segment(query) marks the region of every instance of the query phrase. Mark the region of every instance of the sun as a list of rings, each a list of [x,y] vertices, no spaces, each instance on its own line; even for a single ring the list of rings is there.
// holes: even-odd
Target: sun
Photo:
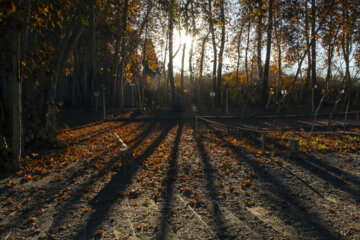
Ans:
[[[176,34],[174,34],[173,49],[173,53],[175,54],[178,49],[180,49],[179,50],[174,59],[173,58],[174,71],[179,72],[181,68],[182,57],[182,53],[184,44],[185,44],[185,60],[184,58],[185,71],[188,69],[189,61],[188,62],[189,57],[189,53],[193,39],[193,37],[188,33],[186,33],[186,30],[182,29],[181,31]]]

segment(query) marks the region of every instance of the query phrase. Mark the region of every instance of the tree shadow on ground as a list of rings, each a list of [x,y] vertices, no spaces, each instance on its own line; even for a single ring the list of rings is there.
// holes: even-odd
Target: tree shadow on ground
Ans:
[[[225,225],[224,217],[217,203],[219,194],[217,188],[215,184],[214,175],[215,169],[211,166],[210,161],[209,163],[210,158],[207,153],[204,146],[203,140],[200,136],[200,138],[196,138],[197,147],[200,153],[203,166],[203,171],[207,182],[206,187],[207,185],[207,191],[209,195],[211,203],[212,214],[216,225],[214,231],[219,239],[227,239],[233,237],[229,235],[229,231]]]
[[[271,189],[271,193],[265,193],[270,195],[268,199],[272,199],[271,194],[275,196],[279,199],[288,202],[297,208],[300,213],[301,211],[300,217],[298,214],[290,213],[293,215],[292,217],[300,221],[302,226],[309,230],[314,231],[315,235],[324,239],[338,239],[338,234],[332,231],[324,222],[324,220],[320,219],[314,214],[310,213],[306,210],[306,206],[301,202],[301,199],[297,199],[292,196],[292,191],[289,187],[285,185],[279,180],[277,176],[268,174],[268,173],[246,154],[245,155],[246,150],[241,147],[233,145],[232,143],[224,139],[223,142],[226,146],[233,150],[233,151],[238,158],[242,160],[255,172],[258,179],[266,183],[270,184]],[[214,129],[208,125],[206,126],[220,139],[223,137],[220,131]],[[306,216],[305,220],[301,215]]]
[[[62,224],[64,220],[65,220],[72,216],[70,216],[67,210],[72,208],[72,206],[79,202],[76,201],[81,198],[89,187],[91,186],[94,181],[95,180],[101,178],[104,174],[104,172],[100,172],[100,174],[96,175],[92,175],[87,181],[80,186],[79,185],[77,190],[72,198],[72,201],[69,201],[63,204],[62,208],[58,211],[60,213],[57,217],[52,227],[49,231],[49,232],[53,232],[55,228]],[[115,156],[107,163],[105,169],[114,170],[113,164],[118,161],[120,161],[119,157]],[[119,145],[112,147],[107,151],[96,158],[102,158],[113,151],[113,150],[121,145],[119,142]],[[150,126],[143,131],[148,133],[146,135],[150,134],[153,129],[153,126]],[[140,138],[138,142],[141,143],[141,141],[143,141],[145,137],[140,137],[144,135],[143,133],[138,136],[135,138]],[[121,174],[122,173],[124,173],[124,169],[121,166],[118,172],[118,173],[115,177]],[[83,169],[79,169],[74,173],[77,174],[83,170],[85,170],[85,165]],[[113,200],[114,197],[110,198],[106,200]],[[96,170],[95,168],[92,170]]]
[[[79,230],[75,239],[85,239],[89,238],[94,235],[95,231],[100,224],[105,220],[106,215],[115,201],[119,202],[120,201],[124,200],[124,196],[118,194],[123,192],[129,185],[137,172],[141,166],[141,163],[148,157],[152,154],[165,138],[168,134],[170,130],[174,127],[174,123],[170,123],[163,127],[163,129],[156,139],[151,143],[143,153],[143,154],[135,159],[132,167],[127,167],[123,166],[117,174],[113,176],[111,180],[97,195],[91,202],[93,212],[88,219],[86,224],[83,229],[79,229]],[[108,199],[111,199],[111,201],[103,201]]]
[[[112,154],[115,149],[121,147],[120,142],[119,144],[112,146],[108,149],[100,154],[95,155],[94,157],[86,162],[77,162],[75,167],[70,168],[66,171],[59,172],[62,177],[62,181],[51,181],[41,188],[46,193],[40,193],[37,188],[33,189],[28,197],[36,201],[30,204],[27,204],[27,207],[32,210],[27,211],[23,211],[17,215],[13,216],[10,221],[15,224],[7,227],[10,229],[30,221],[27,217],[37,215],[35,210],[39,210],[44,205],[56,203],[54,209],[56,216],[50,216],[54,219],[46,232],[49,234],[53,234],[60,226],[65,226],[65,222],[73,218],[72,213],[74,211],[81,212],[77,205],[82,204],[79,200],[85,195],[92,186],[108,172],[119,170],[118,176],[125,171],[115,165],[120,160],[118,156],[113,157],[105,164],[101,170],[92,164],[97,159],[102,159],[109,154]],[[61,204],[58,204],[56,198],[55,200],[52,196],[56,194],[61,195],[65,193],[67,197]],[[79,178],[83,178],[87,177],[86,181],[79,184],[72,182],[72,179]],[[146,153],[141,157],[145,158],[152,152],[148,149]],[[145,131],[149,134],[153,128],[149,126]],[[64,193],[64,187],[69,188],[71,195],[66,190]],[[141,138],[138,143],[140,143],[145,138]],[[2,234],[6,229],[0,229]],[[88,174],[89,170],[92,174]]]
[[[348,174],[344,175],[338,172],[333,170],[333,168],[324,162],[315,157],[311,155],[306,154],[305,157],[293,157],[293,162],[304,169],[309,171],[326,182],[329,183],[337,189],[345,192],[355,199],[360,200],[360,191],[353,188],[352,184],[348,183],[343,179],[341,177],[349,176],[356,180],[356,177]],[[358,184],[360,183],[355,181],[353,184]],[[342,176],[334,176],[334,174],[340,175]],[[332,174],[328,173],[332,170]]]
[[[153,121],[149,123],[147,123],[147,127],[145,131],[144,131],[139,135],[134,138],[133,139],[133,140],[128,143],[132,148],[136,148],[152,131],[155,127],[157,123]],[[143,125],[144,127],[146,123],[144,121]]]
[[[62,199],[63,203],[58,203],[54,206],[58,209],[54,210],[59,213],[51,224],[51,225],[46,233],[51,233],[58,227],[64,224],[64,220],[70,216],[70,210],[86,192],[85,189],[90,187],[94,183],[93,179],[99,179],[104,175],[105,171],[97,171],[97,168],[88,164],[90,162],[96,158],[102,158],[113,151],[117,146],[113,146],[106,151],[96,156],[88,162],[83,162],[81,166],[77,167],[76,169],[72,168],[68,169],[65,173],[61,172],[61,181],[51,181],[44,186],[39,188],[33,188],[27,196],[28,198],[33,200],[32,202],[27,204],[27,211],[21,211],[20,214],[11,219],[12,224],[7,226],[8,229],[19,227],[23,224],[29,223],[28,217],[36,215],[36,211],[40,209],[47,204],[52,204],[58,200],[51,196],[66,194],[64,195],[68,197],[68,199]],[[79,177],[83,177],[85,171],[90,171],[94,173],[83,183],[79,185],[72,182],[72,179]],[[110,169],[112,164],[119,159],[113,159],[105,165],[104,169]],[[73,194],[70,197],[68,192],[64,191],[64,187],[71,189]],[[39,189],[44,190],[44,194],[39,192]],[[68,183],[72,183],[68,185],[64,185],[64,183]],[[76,189],[71,185],[76,185]]]
[[[174,192],[174,186],[177,176],[178,169],[177,162],[179,146],[183,129],[183,122],[180,122],[178,128],[174,142],[170,159],[170,163],[166,179],[166,189],[164,195],[164,204],[161,211],[162,215],[162,218],[160,224],[160,230],[159,235],[157,239],[162,240],[167,239],[168,230],[167,228],[167,224],[170,218],[170,212],[171,200],[173,196]]]

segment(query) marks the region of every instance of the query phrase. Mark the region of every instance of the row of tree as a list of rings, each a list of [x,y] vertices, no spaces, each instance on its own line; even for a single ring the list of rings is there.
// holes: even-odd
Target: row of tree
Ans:
[[[311,0],[286,1],[282,0],[163,0],[53,0],[2,0],[0,4],[0,23],[1,27],[0,48],[0,90],[1,94],[0,103],[0,163],[7,168],[18,169],[21,164],[21,157],[28,146],[40,139],[50,142],[56,141],[56,117],[60,101],[67,105],[81,107],[89,110],[96,105],[94,92],[104,92],[107,106],[125,108],[127,92],[132,91],[132,97],[136,96],[136,104],[141,109],[147,104],[146,99],[162,106],[171,103],[171,107],[178,109],[184,105],[185,95],[189,95],[189,104],[197,104],[200,108],[205,88],[216,93],[216,105],[221,106],[221,92],[226,82],[222,72],[232,73],[235,79],[232,87],[244,106],[250,101],[253,94],[258,93],[258,102],[264,107],[268,107],[273,93],[279,101],[280,90],[287,89],[286,97],[282,97],[280,101],[288,101],[296,92],[300,80],[302,89],[312,94],[302,96],[311,100],[313,110],[318,110],[330,91],[331,83],[337,80],[344,92],[339,101],[351,100],[350,92],[356,84],[360,63],[360,8],[357,0],[343,0],[339,1]],[[177,47],[173,40],[179,31],[184,32],[193,39],[189,47],[183,42]],[[179,83],[174,76],[174,57],[182,53]],[[323,80],[323,95],[318,89],[319,74]]]

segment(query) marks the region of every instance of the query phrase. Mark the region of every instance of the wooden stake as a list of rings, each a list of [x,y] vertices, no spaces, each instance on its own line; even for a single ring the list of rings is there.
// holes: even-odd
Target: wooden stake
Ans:
[[[291,155],[297,155],[299,151],[299,139],[289,139],[289,151]]]
[[[195,134],[199,133],[198,132],[198,116],[196,113],[195,118]]]
[[[261,133],[261,139],[260,137],[261,143],[261,149],[263,155],[265,151],[265,146],[266,132],[265,131]]]

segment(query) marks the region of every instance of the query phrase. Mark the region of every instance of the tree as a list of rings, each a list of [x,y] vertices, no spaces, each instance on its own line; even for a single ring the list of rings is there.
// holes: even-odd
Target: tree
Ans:
[[[225,6],[224,0],[220,0],[218,3],[217,7],[220,8],[220,17],[221,33],[221,37],[220,44],[218,61],[217,74],[217,82],[216,84],[217,88],[216,90],[218,98],[218,104],[221,104],[221,90],[222,74],[223,62],[223,58],[225,43],[225,35],[226,25],[224,9],[224,4]]]
[[[268,85],[269,79],[268,81],[269,76],[270,56],[272,40],[273,17],[273,0],[269,0],[268,12],[269,14],[268,20],[267,35],[266,55],[264,71],[264,75],[263,79],[262,90],[261,99],[262,105],[264,108],[267,104],[268,98],[268,92],[269,88]]]

